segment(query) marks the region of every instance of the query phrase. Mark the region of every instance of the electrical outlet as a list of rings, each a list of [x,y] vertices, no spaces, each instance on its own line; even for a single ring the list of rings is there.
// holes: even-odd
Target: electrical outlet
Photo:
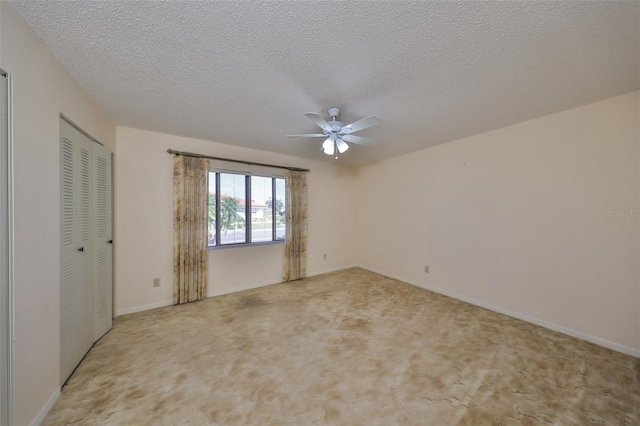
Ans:
[[[427,273],[429,273],[429,266],[425,266],[424,268],[424,272]]]
[[[160,287],[160,278],[154,278],[153,281],[153,287]]]
[[[327,254],[324,254],[323,257],[324,260],[327,260]]]

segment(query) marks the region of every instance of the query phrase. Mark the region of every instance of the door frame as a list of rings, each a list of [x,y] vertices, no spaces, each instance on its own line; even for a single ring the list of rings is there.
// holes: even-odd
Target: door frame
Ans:
[[[6,88],[6,99],[0,99],[6,108],[6,117],[0,117],[1,122],[6,119],[6,129],[0,129],[0,161],[3,171],[0,175],[0,245],[3,256],[0,257],[0,313],[0,377],[4,380],[0,380],[0,424],[12,424],[13,418],[13,367],[15,334],[14,333],[13,242],[13,139],[12,114],[12,76],[0,68],[0,84]]]

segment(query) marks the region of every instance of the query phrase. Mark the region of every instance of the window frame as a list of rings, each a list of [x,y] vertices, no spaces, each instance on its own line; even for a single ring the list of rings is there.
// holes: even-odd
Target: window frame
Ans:
[[[207,172],[207,211],[209,206],[209,190],[210,180],[213,176],[215,180],[214,186],[215,190],[214,198],[215,200],[215,244],[206,246],[210,250],[222,249],[234,247],[243,247],[264,245],[279,244],[285,243],[285,238],[277,239],[277,230],[276,215],[277,209],[276,196],[276,182],[279,178],[283,181],[286,188],[286,178],[280,175],[266,174],[243,171],[212,168]],[[228,174],[244,176],[245,218],[245,242],[222,244],[220,214],[221,204],[221,174]],[[251,178],[256,177],[271,179],[271,198],[272,202],[271,211],[271,240],[263,241],[252,241],[252,217]],[[210,231],[207,225],[207,233]],[[207,243],[209,240],[207,234]]]

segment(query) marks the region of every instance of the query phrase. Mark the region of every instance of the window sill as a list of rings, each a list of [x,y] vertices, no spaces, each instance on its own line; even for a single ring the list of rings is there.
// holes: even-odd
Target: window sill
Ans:
[[[264,246],[273,245],[277,245],[284,244],[286,240],[278,240],[276,241],[269,241],[259,242],[245,243],[229,244],[218,246],[208,246],[208,251],[213,251],[223,249],[233,248],[248,247]]]

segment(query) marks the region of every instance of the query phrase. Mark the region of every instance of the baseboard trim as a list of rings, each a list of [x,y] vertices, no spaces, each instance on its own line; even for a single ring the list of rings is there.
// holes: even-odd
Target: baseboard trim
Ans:
[[[156,303],[138,306],[117,310],[115,314],[116,318],[118,316],[130,314],[148,310],[164,307],[168,306],[173,305],[173,300],[157,302]]]
[[[268,281],[252,284],[237,288],[208,292],[206,297],[208,298],[237,292],[244,291],[267,286],[281,283],[283,281],[277,280],[279,281]],[[154,303],[122,309],[115,312],[115,317],[144,311],[168,306],[173,305],[173,300]],[[316,271],[309,273],[308,277],[314,276],[337,271],[354,267],[358,265],[347,265],[339,267]]]
[[[268,281],[249,285],[237,288],[220,291],[215,291],[207,294],[207,297],[213,297],[237,292],[244,291],[267,286],[282,283],[281,279],[276,281]],[[307,277],[310,277],[323,274],[337,271],[350,268],[352,267],[356,267],[356,265],[349,265],[336,268],[329,269],[317,271],[308,274]]]
[[[173,305],[174,304],[172,300],[168,300],[151,304],[143,305],[124,309],[116,311],[115,317],[139,312],[160,308]],[[266,286],[279,283],[280,282],[264,282],[250,285],[239,288],[230,289],[221,291],[208,293],[206,297],[208,298],[252,289]]]
[[[359,265],[360,268],[385,276],[452,298],[459,300],[502,314],[534,324],[558,332],[593,343],[600,346],[638,358],[640,358],[640,350],[629,347],[572,329],[549,322],[532,317],[481,301],[438,288],[429,286],[400,276],[383,272],[367,266]]]
[[[307,276],[309,277],[330,273],[347,269],[357,267],[361,267],[358,265],[352,264],[354,265],[346,265],[334,268],[325,269],[313,272],[308,274]]]
[[[248,285],[242,287],[211,292],[207,294],[207,298],[213,297],[244,291],[258,288],[276,284],[280,283],[282,281],[268,281]]]
[[[57,387],[53,393],[37,414],[33,420],[29,425],[35,426],[39,426],[60,396],[61,394],[61,388]]]
[[[270,281],[253,284],[237,288],[214,292],[208,293],[206,297],[213,297],[237,292],[244,291],[267,286],[282,283],[282,280],[276,281]],[[307,277],[310,277],[323,274],[342,270],[354,267],[357,267],[357,265],[348,265],[339,267],[316,271],[307,274]]]

